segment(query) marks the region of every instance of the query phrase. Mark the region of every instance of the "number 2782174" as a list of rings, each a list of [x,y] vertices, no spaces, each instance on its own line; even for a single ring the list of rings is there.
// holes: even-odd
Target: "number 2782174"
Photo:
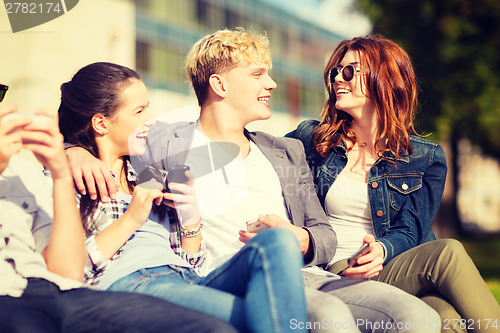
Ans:
[[[475,319],[477,320],[471,319],[445,319],[443,322],[443,329],[454,329],[458,328],[470,330],[479,329],[485,329],[492,328],[499,329],[498,319]]]
[[[7,14],[39,14],[60,13],[62,10],[59,2],[54,3],[52,2],[33,3],[23,2],[6,2],[5,5]]]

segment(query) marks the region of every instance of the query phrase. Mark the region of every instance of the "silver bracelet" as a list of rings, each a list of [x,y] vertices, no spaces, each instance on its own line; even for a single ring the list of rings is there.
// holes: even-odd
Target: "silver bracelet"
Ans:
[[[203,218],[200,215],[200,219],[196,228],[192,230],[187,229],[182,226],[180,226],[181,235],[182,235],[188,238],[196,237],[200,233],[203,226],[203,222],[204,222]]]

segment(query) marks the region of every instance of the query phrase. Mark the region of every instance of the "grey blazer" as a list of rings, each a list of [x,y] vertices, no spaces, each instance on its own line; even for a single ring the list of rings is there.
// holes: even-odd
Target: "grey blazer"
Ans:
[[[290,220],[294,225],[304,228],[310,234],[310,246],[312,246],[312,258],[305,264],[310,265],[326,265],[334,256],[337,246],[337,240],[336,235],[330,225],[318,199],[315,190],[311,172],[307,164],[303,146],[299,140],[288,138],[279,138],[260,132],[249,132],[245,130],[247,137],[255,143],[272,164],[280,180],[286,208]],[[148,137],[150,144],[150,150],[142,158],[147,163],[152,163],[166,171],[169,166],[184,164],[193,139],[196,123],[190,123],[184,122],[172,124],[159,122],[149,130]]]

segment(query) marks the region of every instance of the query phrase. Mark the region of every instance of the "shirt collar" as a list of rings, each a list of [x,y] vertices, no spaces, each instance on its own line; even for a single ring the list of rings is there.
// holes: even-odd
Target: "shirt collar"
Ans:
[[[132,164],[128,158],[125,162],[126,164],[128,172],[127,175],[127,180],[131,182],[136,182],[139,176],[133,167]],[[117,181],[118,177],[111,169],[110,171],[115,181]]]
[[[400,157],[396,159],[395,155],[392,153],[388,151],[385,151],[383,155],[386,159],[394,161],[394,160],[403,162],[408,163],[409,163],[409,156],[405,155],[401,155]],[[344,141],[341,141],[337,146],[336,144],[335,149],[339,148],[342,152],[346,153],[346,147]]]

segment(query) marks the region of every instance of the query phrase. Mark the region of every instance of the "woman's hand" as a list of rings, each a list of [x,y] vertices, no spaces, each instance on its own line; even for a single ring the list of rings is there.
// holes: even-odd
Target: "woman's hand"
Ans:
[[[161,190],[163,186],[155,180],[151,180],[142,184],[135,186],[129,206],[123,215],[106,228],[95,237],[97,245],[103,256],[106,260],[112,257],[129,239],[137,230],[144,225],[148,218],[154,201],[156,205],[160,205],[163,194]]]
[[[164,201],[164,204],[170,207],[177,209],[182,218],[180,220],[181,226],[189,228],[189,226],[195,227],[200,221],[200,215],[197,203],[193,179],[194,177],[192,173],[189,170],[184,173],[189,180],[185,183],[180,183],[170,182],[168,185],[171,193],[167,192],[163,194],[163,198],[169,201]]]
[[[258,221],[267,225],[271,228],[279,227],[288,229],[292,231],[296,236],[302,253],[304,256],[308,252],[310,239],[309,234],[305,229],[296,226],[292,224],[288,221],[276,215],[273,214],[269,215],[260,215]],[[257,233],[253,233],[243,230],[239,230],[239,240],[244,243],[257,235]]]
[[[383,268],[384,256],[385,255],[383,246],[379,243],[375,241],[374,235],[366,235],[363,239],[364,243],[368,243],[369,245],[368,252],[362,256],[357,259],[357,263],[359,266],[346,268],[343,272],[344,275],[352,279],[367,279],[378,275]]]
[[[123,215],[129,223],[133,224],[135,230],[139,229],[145,223],[149,216],[154,201],[157,206],[161,204],[163,197],[163,193],[161,190],[163,186],[158,182],[154,180],[151,180],[142,184],[135,186],[132,196],[132,199],[127,210]]]

